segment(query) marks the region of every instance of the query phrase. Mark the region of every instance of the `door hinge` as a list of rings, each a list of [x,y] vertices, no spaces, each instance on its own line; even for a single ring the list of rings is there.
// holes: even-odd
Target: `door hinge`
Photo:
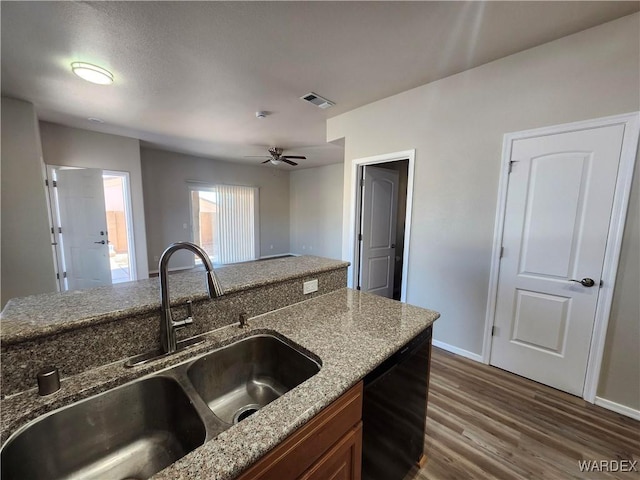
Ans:
[[[63,278],[67,278],[67,272],[65,272],[67,271],[63,272]]]
[[[51,234],[54,234],[55,232],[54,227],[51,227]]]
[[[51,184],[53,187],[57,187],[57,181],[55,180],[53,180]],[[49,183],[48,179],[45,179],[45,186],[49,187]]]
[[[58,273],[56,273],[56,279],[60,280],[58,279],[60,279],[60,274]]]
[[[360,232],[360,234],[358,234],[358,240],[361,241],[363,240],[363,236]]]
[[[62,234],[62,228],[60,227],[58,227],[58,233],[61,234]]]
[[[505,249],[504,249],[503,245],[500,249],[500,253],[499,258],[503,258]]]
[[[496,326],[492,326],[491,332],[491,336],[496,336],[498,331],[498,328]]]
[[[365,183],[365,179],[363,178],[361,178],[360,181],[360,186],[363,187],[364,187]]]
[[[512,172],[513,168],[513,164],[519,162],[517,161],[511,160],[513,161],[509,161],[508,170],[509,175]]]

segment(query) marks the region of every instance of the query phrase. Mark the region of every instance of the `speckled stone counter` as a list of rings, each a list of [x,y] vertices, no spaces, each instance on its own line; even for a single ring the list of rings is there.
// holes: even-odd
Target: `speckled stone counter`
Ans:
[[[157,278],[82,291],[40,295],[11,300],[1,314],[1,364],[2,396],[10,395],[35,386],[35,373],[44,366],[53,365],[59,368],[63,378],[125,358],[160,348],[160,308],[159,281]],[[189,299],[193,301],[193,324],[177,332],[178,340],[194,336],[237,322],[241,313],[255,316],[345,287],[348,263],[312,256],[301,256],[276,259],[233,265],[216,270],[225,294],[217,299],[209,299],[206,292],[204,271],[172,274],[168,279],[175,319],[186,318],[186,310],[179,306]],[[312,279],[318,280],[318,291],[307,295],[303,294],[303,282]]]
[[[58,333],[76,328],[152,312],[160,308],[159,279],[154,278],[91,289],[36,295],[9,300],[0,316],[2,323],[0,342],[5,345]],[[216,269],[216,273],[224,290],[225,295],[341,268],[347,268],[348,262],[312,256],[300,256],[273,259],[226,266]],[[184,303],[189,299],[195,301],[208,299],[203,271],[184,272],[170,275],[170,289],[172,305]]]
[[[234,478],[343,393],[412,338],[427,328],[439,317],[439,313],[344,288],[315,298],[250,319],[250,328],[242,330],[233,325],[208,334],[206,343],[168,359],[160,360],[139,369],[125,369],[121,362],[91,370],[65,380],[60,391],[48,397],[39,397],[33,390],[5,399],[2,404],[2,420],[3,438],[28,421],[46,412],[196,356],[249,335],[261,332],[269,332],[288,339],[320,359],[323,364],[320,372],[245,420],[229,429],[154,476],[154,480],[198,479],[227,480]]]

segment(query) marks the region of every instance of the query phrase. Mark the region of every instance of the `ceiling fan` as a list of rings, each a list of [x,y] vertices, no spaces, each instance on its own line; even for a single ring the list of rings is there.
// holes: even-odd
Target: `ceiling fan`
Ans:
[[[290,159],[306,159],[306,156],[282,155],[284,149],[277,147],[272,147],[268,149],[270,156],[253,156],[253,158],[266,158],[268,159],[261,163],[270,163],[274,165],[278,165],[282,162],[286,163],[293,166],[297,166],[299,164]]]

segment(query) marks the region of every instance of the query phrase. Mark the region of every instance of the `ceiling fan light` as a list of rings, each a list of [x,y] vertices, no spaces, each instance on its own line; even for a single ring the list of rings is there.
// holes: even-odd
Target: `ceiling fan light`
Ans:
[[[278,165],[282,163],[282,161],[281,160],[272,158],[273,159],[270,159],[271,164],[276,165]]]
[[[102,85],[108,85],[114,82],[114,77],[112,73],[101,67],[87,63],[81,62],[73,62],[71,65],[72,70],[75,75],[89,82]]]

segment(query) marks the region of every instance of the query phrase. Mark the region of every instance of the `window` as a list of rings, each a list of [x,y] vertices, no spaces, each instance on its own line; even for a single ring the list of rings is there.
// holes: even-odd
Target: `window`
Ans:
[[[227,264],[253,260],[259,257],[258,242],[258,188],[252,187],[229,185],[214,185],[208,186],[190,185],[193,236],[194,242],[201,246],[208,254],[214,264]]]

